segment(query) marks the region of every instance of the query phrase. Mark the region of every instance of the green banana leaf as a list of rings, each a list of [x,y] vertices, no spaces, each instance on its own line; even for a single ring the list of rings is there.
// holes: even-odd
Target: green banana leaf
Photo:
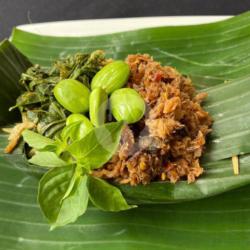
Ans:
[[[214,116],[214,129],[203,163],[206,173],[195,183],[190,185],[182,181],[175,185],[168,183],[155,182],[147,186],[132,187],[125,185],[119,186],[128,200],[138,204],[176,202],[199,199],[237,189],[218,196],[197,201],[166,205],[148,204],[127,212],[113,213],[104,213],[90,206],[87,213],[76,224],[51,232],[40,212],[36,200],[36,191],[40,170],[29,165],[19,149],[12,155],[6,155],[2,153],[8,137],[0,133],[0,184],[1,188],[0,199],[0,250],[53,249],[63,250],[74,249],[150,249],[154,247],[158,249],[219,249],[249,249],[249,235],[250,185],[250,156],[246,153],[250,153],[249,102],[250,88],[248,88],[250,64],[250,12],[219,23],[181,27],[165,27],[126,32],[96,37],[64,38],[40,36],[15,29],[12,35],[12,42],[24,55],[20,53],[6,40],[0,47],[0,101],[5,97],[0,107],[0,125],[13,123],[18,118],[17,114],[7,112],[8,107],[12,105],[20,91],[17,84],[20,75],[30,64],[25,55],[33,62],[48,66],[55,58],[80,51],[90,51],[96,49],[105,49],[108,55],[117,58],[123,58],[130,53],[149,53],[162,63],[174,66],[183,73],[190,75],[198,88],[206,90],[210,95],[204,107]],[[240,176],[233,175],[230,156],[240,154]]]
[[[71,53],[82,51],[89,52],[96,49],[102,49],[106,51],[107,55],[113,58],[124,58],[131,53],[148,53],[164,64],[175,66],[181,72],[190,75],[195,81],[196,86],[202,88],[226,81],[249,75],[250,69],[250,11],[243,14],[224,21],[208,24],[188,26],[151,28],[98,36],[82,37],[56,37],[42,36],[25,32],[18,29],[14,29],[11,39],[15,46],[28,57],[32,62],[47,66],[54,60],[59,57]]]
[[[250,186],[235,190],[216,197],[186,203],[162,205],[145,205],[138,208],[124,212],[114,213],[102,212],[93,207],[89,207],[87,213],[78,220],[76,224],[69,225],[64,228],[49,232],[49,227],[45,220],[42,216],[36,201],[37,179],[27,174],[27,170],[19,163],[4,155],[0,162],[0,246],[0,250],[83,250],[107,250],[133,250],[137,249],[148,250],[154,249],[177,250],[248,250],[250,242],[249,230],[250,220]]]
[[[189,186],[184,180],[176,185],[166,182],[153,183],[147,186],[132,187],[124,185],[119,186],[127,198],[135,203],[172,202],[202,198],[220,193],[250,183],[250,179],[248,175],[248,156],[241,159],[241,175],[234,177],[230,159],[219,162],[217,160],[225,159],[238,154],[243,155],[250,152],[250,130],[247,125],[250,121],[249,111],[250,105],[249,99],[250,93],[248,86],[249,74],[247,70],[241,70],[241,68],[248,69],[250,63],[246,53],[247,42],[250,42],[250,32],[248,22],[250,18],[250,12],[237,17],[217,23],[193,26],[175,27],[165,27],[126,32],[95,37],[49,37],[32,34],[15,29],[12,35],[12,42],[33,62],[47,66],[59,56],[79,51],[90,51],[94,49],[106,49],[108,55],[119,59],[130,53],[151,53],[157,60],[175,66],[183,72],[191,75],[194,79],[197,86],[201,88],[212,86],[204,90],[210,95],[204,107],[210,112],[214,119],[213,132],[210,138],[208,147],[203,162],[206,173],[201,179]],[[162,57],[162,52],[171,54]],[[154,51],[156,46],[161,53]],[[235,62],[238,57],[245,58]],[[237,68],[237,74],[231,72]],[[243,51],[241,44],[245,44]],[[223,71],[223,76],[218,77]],[[234,47],[232,52],[232,43]]]
[[[19,96],[20,92],[20,87],[18,83],[21,73],[25,71],[31,64],[29,60],[17,50],[14,46],[10,46],[9,42],[6,40],[0,43],[0,62],[2,62],[0,66],[0,77],[1,87],[0,110],[0,126],[7,122],[10,123],[17,121],[18,117],[20,119],[18,111],[12,112],[8,111],[9,107],[13,106],[17,97]]]

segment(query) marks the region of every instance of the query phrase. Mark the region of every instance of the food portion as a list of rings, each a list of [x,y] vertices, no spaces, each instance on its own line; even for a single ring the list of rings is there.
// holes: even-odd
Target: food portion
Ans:
[[[203,173],[203,169],[199,162],[205,147],[207,133],[211,131],[212,119],[208,113],[202,108],[201,103],[207,97],[206,93],[197,93],[189,77],[180,74],[174,67],[163,66],[148,55],[139,54],[129,55],[125,61],[115,61],[111,59],[106,59],[103,52],[98,50],[90,54],[78,54],[59,60],[48,70],[35,65],[22,74],[20,81],[23,91],[13,108],[19,108],[24,120],[12,130],[9,144],[6,148],[6,152],[11,152],[17,144],[22,133],[26,145],[25,152],[29,162],[49,170],[41,179],[38,194],[38,199],[43,212],[53,227],[61,226],[74,221],[77,217],[85,212],[89,200],[100,209],[111,211],[119,211],[135,207],[128,204],[121,192],[114,184],[145,185],[155,181],[169,181],[174,184],[181,179],[191,183]],[[67,210],[73,203],[78,204],[76,211]],[[67,216],[60,216],[66,209]]]
[[[144,100],[147,106],[147,110],[143,118],[139,116],[140,120],[134,124],[128,125],[124,128],[119,148],[117,152],[105,166],[94,173],[98,177],[115,180],[121,183],[128,183],[132,185],[143,184],[147,184],[153,181],[164,181],[169,180],[174,183],[181,179],[186,179],[190,183],[192,182],[203,173],[203,169],[200,165],[200,158],[204,149],[207,134],[211,131],[212,120],[208,113],[201,108],[201,103],[207,97],[206,93],[196,93],[191,81],[189,78],[182,75],[174,68],[167,66],[162,66],[148,55],[129,55],[126,61],[130,67],[131,73],[127,87],[134,89]],[[119,100],[126,98],[129,100],[127,104],[135,107],[141,104],[134,104],[132,98],[125,93],[121,93],[126,89],[120,89],[121,97],[117,97],[118,101],[112,105],[112,94],[111,99],[111,109],[119,109]]]
[[[72,112],[79,111],[87,112],[89,107],[90,84],[92,79],[101,68],[110,62],[105,57],[103,51],[98,50],[88,54],[78,53],[74,55],[58,60],[49,68],[44,68],[39,65],[34,65],[21,75],[19,83],[23,91],[16,101],[16,105],[10,109],[18,108],[22,114],[22,117],[36,124],[36,131],[40,134],[52,138],[62,130],[65,125],[66,119]]]

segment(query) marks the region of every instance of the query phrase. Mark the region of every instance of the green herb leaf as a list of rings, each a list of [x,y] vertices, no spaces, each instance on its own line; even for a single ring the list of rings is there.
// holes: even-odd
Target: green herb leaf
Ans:
[[[24,141],[31,147],[37,149],[42,149],[48,146],[54,145],[56,143],[53,140],[41,135],[30,130],[25,130],[22,134]]]
[[[42,178],[39,183],[38,198],[42,211],[49,221],[51,225],[51,229],[62,226],[75,221],[76,219],[86,211],[88,202],[87,177],[79,175],[74,180],[76,168],[72,165],[59,168],[55,168],[47,172]],[[72,178],[74,181],[72,184]]]
[[[111,122],[113,123],[108,123],[99,127],[94,129],[90,132],[82,139],[78,141],[73,142],[72,144],[68,146],[67,150],[80,162],[84,165],[85,164],[89,165],[91,169],[99,168],[110,159],[115,152],[118,146],[120,139],[121,133],[123,126],[123,122]]]
[[[60,135],[60,139],[66,144],[71,140],[76,140],[77,138],[77,131],[79,127],[80,123],[80,120],[79,122],[75,122],[71,124],[65,126],[61,132]]]
[[[86,134],[87,134],[92,130],[93,126],[87,118],[86,117],[86,121],[78,121],[68,125],[64,127],[61,133],[61,138],[63,142],[67,144],[76,140],[79,140],[86,136]]]
[[[51,170],[44,174],[40,181],[39,186],[38,195],[38,199],[42,210],[51,223],[55,223],[57,219],[59,212],[60,212],[61,202],[70,185],[72,177],[74,176],[75,166],[66,166],[61,168],[55,168]]]
[[[120,190],[116,187],[110,184],[102,179],[96,177],[90,176],[88,176],[88,182],[87,182],[90,199],[93,204],[97,207],[103,210],[108,211],[118,211],[125,210],[137,207],[133,205],[128,205]]]
[[[60,227],[65,225],[76,221],[79,216],[83,215],[86,211],[87,210],[89,197],[86,182],[87,184],[87,176],[81,176],[76,180],[76,184],[74,185],[72,190],[68,197],[63,199],[61,207],[60,212],[58,215],[56,222],[52,224],[51,228],[52,230],[57,227]]]
[[[37,151],[35,155],[29,160],[30,163],[43,167],[47,167],[51,168],[56,167],[62,167],[68,165],[70,165],[69,164],[57,156],[57,154],[53,152],[47,151]]]

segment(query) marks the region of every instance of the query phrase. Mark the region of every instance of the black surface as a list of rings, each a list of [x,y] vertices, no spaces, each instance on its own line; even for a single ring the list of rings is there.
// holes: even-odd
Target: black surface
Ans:
[[[128,17],[147,16],[178,15],[233,15],[241,13],[250,9],[250,0],[39,0],[0,0],[0,39],[2,39],[9,36],[12,28],[17,25],[27,23],[32,23],[49,21],[64,20],[99,18]]]

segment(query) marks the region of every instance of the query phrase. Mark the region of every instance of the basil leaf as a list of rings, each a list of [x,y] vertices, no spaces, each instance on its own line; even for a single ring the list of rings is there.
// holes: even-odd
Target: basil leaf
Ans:
[[[90,132],[82,139],[74,142],[68,146],[67,150],[80,162],[84,165],[85,164],[89,165],[91,169],[99,168],[110,159],[115,152],[118,146],[120,139],[122,129],[123,125],[123,122],[114,122],[110,123],[107,123],[101,126],[94,129]]]
[[[29,160],[30,163],[43,167],[61,167],[69,164],[57,156],[57,154],[53,152],[45,151],[37,151],[35,155]]]
[[[46,147],[47,146],[53,145],[56,143],[53,140],[41,135],[30,130],[24,130],[22,134],[24,141],[31,147],[37,149],[42,149]]]
[[[60,211],[60,205],[62,200],[70,185],[72,179],[74,175],[75,167],[71,165],[72,166],[67,166],[60,168],[54,168],[46,173],[44,175],[41,179],[39,183],[38,196],[38,200],[40,204],[42,210],[51,223],[54,223],[56,220]]]
[[[61,132],[60,137],[60,138],[63,142],[67,144],[69,141],[70,140],[76,139],[76,134],[77,130],[76,132],[78,125],[79,127],[80,122],[76,122],[65,126]]]
[[[92,128],[87,127],[83,121],[78,121],[64,127],[61,133],[61,140],[65,143],[70,143],[76,140],[79,140],[86,136],[86,134],[90,132]],[[91,126],[93,126],[90,122]]]
[[[85,175],[86,176],[81,176],[77,179],[76,183],[73,188],[73,189],[68,197],[63,199],[61,207],[60,212],[58,215],[56,222],[51,225],[51,230],[52,230],[57,227],[60,227],[65,225],[76,221],[78,217],[82,215],[86,212],[88,205],[89,196],[86,183],[87,183],[87,176]]]
[[[97,207],[105,211],[118,211],[125,210],[133,208],[137,207],[133,205],[128,205],[120,190],[116,187],[110,184],[102,179],[91,176],[88,176],[88,180],[87,184],[91,202]]]
[[[87,177],[79,175],[75,179],[75,172],[76,168],[72,165],[59,168],[55,168],[47,172],[42,178],[39,183],[38,198],[42,211],[49,221],[51,225],[51,229],[61,226],[63,226],[69,223],[73,222],[81,215],[86,211],[88,202]],[[72,184],[72,178],[75,181]]]

